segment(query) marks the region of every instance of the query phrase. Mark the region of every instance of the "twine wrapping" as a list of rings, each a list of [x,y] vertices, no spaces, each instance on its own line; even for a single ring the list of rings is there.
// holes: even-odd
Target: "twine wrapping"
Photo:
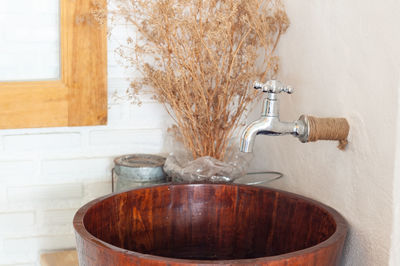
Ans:
[[[312,142],[319,140],[335,140],[339,141],[339,145],[337,146],[340,150],[344,150],[348,143],[347,139],[349,132],[350,127],[349,124],[345,118],[319,118],[311,116],[306,116],[309,124],[309,132],[308,141]]]

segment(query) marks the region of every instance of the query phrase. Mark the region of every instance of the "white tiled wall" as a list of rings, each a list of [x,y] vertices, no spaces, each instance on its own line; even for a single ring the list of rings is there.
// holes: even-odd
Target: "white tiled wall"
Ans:
[[[110,175],[114,156],[130,153],[162,153],[165,130],[171,121],[161,105],[144,96],[142,106],[133,105],[122,99],[117,100],[110,95],[118,94],[123,97],[129,82],[125,79],[130,75],[119,65],[112,50],[124,37],[123,27],[118,27],[116,32],[111,36],[109,43],[109,117],[107,126],[8,130],[0,130],[0,265],[38,265],[38,255],[45,250],[72,248],[75,244],[72,223],[73,216],[77,209],[90,200],[111,192]],[[0,4],[6,1],[13,2],[18,0],[0,0]],[[46,13],[44,4],[41,10]],[[4,50],[0,54],[4,55]]]

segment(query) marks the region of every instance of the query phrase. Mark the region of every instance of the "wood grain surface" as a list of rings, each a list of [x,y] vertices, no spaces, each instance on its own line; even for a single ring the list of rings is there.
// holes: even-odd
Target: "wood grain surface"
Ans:
[[[239,265],[317,265],[326,266],[339,264],[341,253],[348,226],[342,216],[332,209],[319,203],[294,194],[260,187],[222,184],[187,184],[185,185],[169,185],[133,190],[96,200],[86,205],[79,210],[74,218],[79,258],[81,265]]]
[[[79,266],[78,258],[76,250],[61,250],[63,251],[58,251],[48,252],[41,254],[40,258],[40,262],[41,266]]]

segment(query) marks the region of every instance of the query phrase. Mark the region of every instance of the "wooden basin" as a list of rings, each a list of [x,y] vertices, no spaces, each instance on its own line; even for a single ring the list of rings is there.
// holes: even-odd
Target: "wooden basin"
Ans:
[[[338,265],[347,231],[347,224],[341,215],[331,208],[315,201],[291,193],[260,187],[229,184],[183,184],[179,185],[167,185],[138,189],[99,198],[83,206],[74,217],[78,253],[80,265],[215,265],[315,265],[320,266]]]

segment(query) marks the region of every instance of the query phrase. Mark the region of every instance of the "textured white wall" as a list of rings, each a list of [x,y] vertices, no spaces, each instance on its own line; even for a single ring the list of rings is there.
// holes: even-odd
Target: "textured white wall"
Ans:
[[[344,254],[343,265],[388,265],[392,241],[396,244],[396,239],[391,240],[394,202],[393,186],[398,178],[394,172],[397,112],[400,65],[400,36],[398,30],[400,23],[400,1],[380,1],[313,0],[307,1],[285,0],[291,26],[280,42],[281,73],[279,78],[297,89],[293,95],[281,95],[281,118],[287,121],[297,119],[301,113],[324,117],[328,116],[347,117],[351,127],[348,150],[344,152],[337,150],[336,143],[324,142],[302,144],[294,137],[272,137],[258,136],[256,141],[257,153],[255,164],[258,168],[262,165],[271,170],[278,170],[284,172],[286,176],[274,186],[314,198],[335,208],[344,215],[351,227]]]
[[[395,266],[400,264],[400,204],[400,106],[398,103],[397,107],[398,111],[397,112],[397,133],[396,146],[395,165],[394,172],[393,195],[393,215],[394,217],[392,227],[393,232],[392,233],[391,242],[390,265]],[[397,96],[399,104],[400,102],[400,81],[399,79],[398,90],[399,92]]]
[[[125,39],[127,30],[122,26],[114,28],[109,44],[108,82],[109,88],[108,126],[30,129],[10,130],[0,130],[0,265],[39,265],[38,255],[41,251],[58,249],[73,248],[75,243],[72,225],[72,218],[77,209],[90,200],[111,192],[111,169],[113,165],[113,158],[121,154],[136,153],[159,153],[163,151],[165,127],[171,122],[163,107],[146,96],[142,97],[144,103],[141,107],[127,103],[126,99],[116,99],[115,94],[124,97],[129,83],[126,79],[131,73],[127,73],[117,62],[113,50]],[[13,0],[0,0],[0,4],[17,2]],[[42,11],[46,13],[46,5],[42,5]],[[0,56],[7,56],[4,51],[0,51]],[[0,65],[6,62],[0,60]]]

